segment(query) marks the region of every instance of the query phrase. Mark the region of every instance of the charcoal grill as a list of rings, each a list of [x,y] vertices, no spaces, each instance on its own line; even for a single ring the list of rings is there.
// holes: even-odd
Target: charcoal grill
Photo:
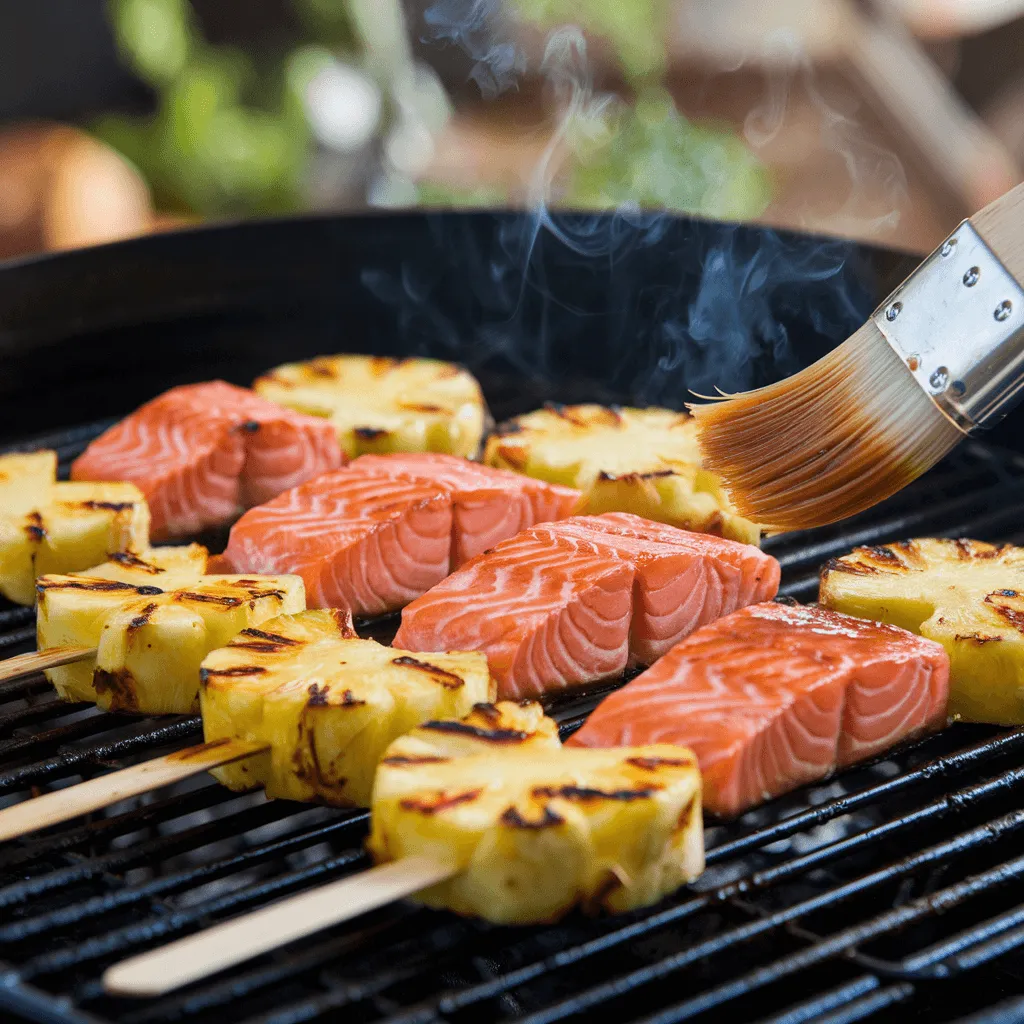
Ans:
[[[366,815],[229,793],[206,776],[0,847],[0,1014],[31,1021],[145,1024],[172,1021],[277,1024],[315,1020],[404,1022],[709,1021],[1024,1021],[1024,730],[959,726],[763,806],[728,824],[708,824],[708,870],[696,884],[646,911],[594,920],[574,915],[552,926],[502,929],[403,903],[327,931],[164,998],[137,1002],[106,997],[98,979],[108,964],[286,895],[365,868]],[[107,420],[174,381],[223,374],[240,381],[278,360],[332,349],[381,350],[426,330],[400,301],[376,296],[344,311],[333,289],[358,265],[401,280],[411,253],[447,252],[450,274],[464,272],[451,238],[475,239],[480,252],[510,251],[499,242],[510,218],[452,218],[296,222],[197,232],[0,269],[1,430],[20,447],[55,446],[63,469]],[[1024,455],[970,441],[920,481],[878,508],[835,527],[769,539],[765,546],[783,563],[783,595],[813,601],[820,563],[857,545],[929,534],[1024,542]],[[57,702],[41,676],[0,687],[0,806],[198,741],[198,717],[132,718]],[[615,377],[629,362],[614,355],[620,331],[604,274],[579,274],[582,258],[558,248],[530,257],[565,271],[538,282],[548,293],[538,309],[567,327],[581,319],[595,338],[585,354],[561,353],[562,377],[539,357],[526,369],[508,355],[478,366],[499,416],[549,396],[650,397],[651,380]],[[906,261],[899,255],[847,247],[842,259],[861,295],[827,323],[776,291],[766,306],[794,332],[844,335]],[[656,239],[631,237],[634,248],[615,254],[619,272],[654,279],[672,245],[688,242],[696,281],[712,247],[756,243],[755,230],[674,222]],[[422,321],[479,345],[490,336],[465,323],[504,324],[504,339],[538,328],[521,294],[512,310],[488,304],[489,292],[441,301],[448,285],[440,279]],[[30,611],[0,607],[0,657],[30,649],[33,633]],[[551,706],[565,734],[576,728],[602,695],[592,690]],[[638,299],[628,322],[641,341],[667,310]],[[292,264],[288,240],[306,242],[299,263],[321,276],[311,284]],[[41,410],[61,431],[35,434]],[[792,236],[782,242],[814,250],[824,242]],[[370,337],[384,322],[386,343]],[[296,340],[295,323],[312,332]]]

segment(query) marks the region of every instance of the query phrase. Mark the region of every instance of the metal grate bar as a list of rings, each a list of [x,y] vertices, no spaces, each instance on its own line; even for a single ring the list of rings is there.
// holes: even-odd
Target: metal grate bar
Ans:
[[[242,852],[193,869],[162,876],[139,885],[121,888],[114,892],[73,904],[0,928],[0,942],[15,942],[31,936],[44,934],[54,928],[81,923],[91,918],[155,899],[251,868],[309,847],[314,844],[338,837],[362,822],[364,815],[354,819],[347,819],[301,831],[272,842],[256,846]],[[67,870],[62,882],[66,885],[75,872],[73,868]],[[53,879],[52,874],[43,880]]]
[[[201,733],[201,721],[196,717],[185,717],[166,724],[160,724],[127,738],[95,747],[69,750],[36,763],[0,773],[0,794],[26,788],[31,785],[70,775],[84,766],[97,766],[136,753],[147,752],[158,746],[192,738]]]
[[[813,1020],[819,1020],[822,1014],[851,1004],[870,993],[877,992],[881,985],[880,980],[872,975],[864,975],[848,983],[789,1009],[780,1014],[761,1019],[757,1024],[805,1024]]]
[[[856,1000],[846,1007],[818,1017],[816,1024],[853,1024],[876,1014],[876,1012],[908,1001],[913,995],[915,990],[908,982],[891,986]]]
[[[662,979],[701,959],[719,954],[736,945],[776,929],[789,922],[876,888],[882,884],[907,875],[922,867],[991,843],[1024,827],[1024,812],[1014,812],[988,824],[940,843],[901,861],[819,895],[690,947],[686,951],[583,992],[567,1001],[525,1018],[530,1024],[551,1024]],[[909,905],[892,913],[909,915],[885,920],[889,929],[900,927],[920,916],[923,910]],[[1013,877],[1024,872],[1024,858],[1019,858],[996,869]],[[840,932],[846,947],[855,943],[847,940],[851,930]],[[993,880],[983,877],[985,887]],[[993,877],[1005,881],[1001,873]],[[869,936],[865,934],[856,941],[862,941]]]

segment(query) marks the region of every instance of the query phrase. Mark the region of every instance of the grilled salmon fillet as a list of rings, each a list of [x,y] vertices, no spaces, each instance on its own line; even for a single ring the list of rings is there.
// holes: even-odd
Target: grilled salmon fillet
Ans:
[[[95,439],[72,465],[72,480],[118,480],[134,482],[149,501],[153,540],[192,534],[229,523],[241,510],[266,501],[293,486],[341,465],[346,461],[329,422],[293,412],[222,380],[173,388],[149,402]]]
[[[875,547],[863,547],[827,563],[822,570],[819,600],[823,605],[845,613],[892,623],[941,643],[951,657],[949,714],[960,719],[1007,725],[1024,724],[1024,548],[963,539],[924,538]]]
[[[577,517],[528,529],[473,559],[405,609],[395,643],[413,650],[480,650],[485,652],[502,698],[536,696],[618,675],[630,664],[648,664],[702,624],[746,604],[767,600],[776,594],[780,575],[778,563],[754,546],[680,530],[621,512],[591,517]]]
[[[815,608],[766,603],[743,608],[698,630],[637,678],[605,699],[569,742],[573,746],[605,747],[639,743],[674,743],[695,750],[705,783],[705,807],[729,817],[761,802],[878,753],[907,738],[941,726],[946,720],[950,660],[940,645],[898,628]]]
[[[464,560],[539,520],[571,514],[580,497],[577,491],[492,469],[455,457],[433,454],[362,456],[345,468],[289,490],[272,501],[249,511],[235,524],[219,567],[238,572],[293,572],[305,579],[309,607],[345,608],[355,615],[377,615],[400,608],[432,587]]]
[[[622,911],[649,905],[700,874],[704,863],[700,776],[692,752],[667,745],[609,750],[566,749],[559,744],[555,725],[536,704],[478,705],[466,719],[429,722],[391,744],[379,766],[373,793],[369,849],[378,862],[423,855],[460,868],[458,875],[416,895],[421,902],[504,924],[527,924],[555,920],[576,905],[587,911]]]
[[[224,647],[209,653],[202,663],[200,695],[206,741],[239,738],[267,743],[270,753],[218,769],[214,774],[231,789],[242,790],[262,785],[269,796],[347,806],[368,806],[376,767],[389,743],[417,725],[433,718],[458,718],[493,696],[485,658],[479,653],[449,653],[425,658],[357,637],[347,612],[320,610],[276,617],[241,632]]]
[[[107,482],[68,482],[56,480],[57,456],[51,449],[37,452],[0,455],[0,595],[26,606],[35,603],[35,577],[45,574],[78,572],[102,561],[108,553],[141,550],[148,545],[150,513],[140,490],[131,483]]]

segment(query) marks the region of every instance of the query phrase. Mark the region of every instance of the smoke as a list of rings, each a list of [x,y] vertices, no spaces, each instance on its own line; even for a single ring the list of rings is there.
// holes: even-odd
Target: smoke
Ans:
[[[584,33],[574,25],[551,31],[537,67],[530,69],[525,53],[506,32],[497,0],[435,0],[422,16],[428,41],[460,46],[474,61],[470,75],[486,99],[513,88],[528,70],[540,73],[556,114],[554,129],[530,178],[525,211],[518,214],[428,215],[429,246],[404,260],[399,271],[381,266],[363,271],[363,284],[396,314],[404,348],[463,362],[478,373],[510,367],[521,377],[550,385],[553,397],[681,406],[695,394],[748,390],[790,374],[846,338],[869,315],[875,296],[870,271],[852,243],[678,217],[625,202],[601,213],[559,211],[559,183],[569,153],[585,152],[615,131],[623,100],[596,88]],[[794,98],[802,93],[819,119],[821,145],[842,159],[849,183],[835,210],[857,234],[895,225],[906,185],[897,159],[870,141],[853,116],[823,95],[809,62],[791,36],[780,32],[768,39],[764,95],[744,119],[743,136],[755,152],[777,143]],[[858,196],[868,183],[884,196],[881,212],[858,222]]]

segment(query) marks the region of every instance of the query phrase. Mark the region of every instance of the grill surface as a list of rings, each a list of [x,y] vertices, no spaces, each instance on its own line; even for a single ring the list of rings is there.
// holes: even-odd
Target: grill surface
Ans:
[[[444,1022],[622,1020],[664,1023],[687,1020],[829,1021],[1024,1021],[1024,815],[1024,731],[956,725],[943,733],[707,830],[708,870],[698,883],[648,911],[591,921],[575,915],[550,928],[504,929],[403,903],[303,941],[164,999],[136,1002],[105,997],[98,978],[109,963],[282,896],[368,866],[362,847],[368,815],[233,795],[205,777],[0,848],[0,1009],[20,1019],[79,1022],[243,1021],[276,1024],[313,1020]],[[783,563],[783,594],[813,601],[820,562],[856,545],[930,534],[1023,542],[1024,458],[969,443],[915,486],[869,513],[836,527],[769,540],[765,546]],[[0,806],[199,740],[199,718],[127,719],[57,702],[42,677],[0,687]],[[1,606],[0,657],[31,648],[33,630],[30,610]],[[64,468],[101,424],[35,441],[58,448]],[[570,732],[600,698],[595,692],[554,706],[552,712]]]

